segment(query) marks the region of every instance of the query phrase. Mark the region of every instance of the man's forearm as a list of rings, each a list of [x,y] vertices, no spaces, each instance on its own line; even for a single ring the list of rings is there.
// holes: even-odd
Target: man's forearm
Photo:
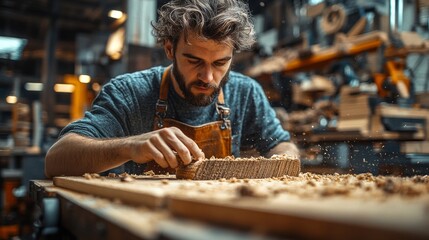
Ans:
[[[130,160],[140,164],[146,163],[153,160],[159,165],[164,168],[170,167],[175,169],[179,163],[176,154],[178,154],[183,164],[189,164],[194,159],[204,158],[204,154],[195,142],[184,134],[180,129],[173,127],[169,127],[138,135],[115,139],[93,139],[85,137],[72,133],[66,135],[56,142],[48,152],[45,161],[45,173],[47,177],[51,177],[61,175],[81,175],[87,172],[96,173],[108,170],[121,165]]]
[[[118,166],[130,160],[127,154],[126,145],[122,139],[102,140],[93,139],[74,134],[67,134],[52,146],[46,155],[45,166],[45,175],[50,178],[55,176],[64,175],[73,175],[71,176],[81,175],[88,172],[91,173],[98,173]]]

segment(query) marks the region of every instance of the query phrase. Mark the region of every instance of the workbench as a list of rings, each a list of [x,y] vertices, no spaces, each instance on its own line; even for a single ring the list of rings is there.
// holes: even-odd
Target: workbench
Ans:
[[[297,177],[285,176],[280,178],[258,179],[225,179],[202,181],[176,180],[174,175],[134,176],[129,182],[117,177],[100,177],[96,174],[83,177],[57,177],[52,180],[33,180],[30,185],[31,196],[45,211],[43,231],[61,230],[70,232],[79,239],[156,239],[160,238],[183,239],[274,239],[282,238],[297,239],[307,238],[332,239],[429,239],[429,176],[419,176],[411,178],[377,177],[370,174],[350,175],[320,175],[305,173]]]
[[[375,134],[363,134],[359,131],[347,131],[328,130],[324,131],[306,131],[293,133],[292,136],[299,146],[305,149],[316,148],[319,159],[306,158],[304,153],[301,162],[304,170],[313,172],[328,173],[335,171],[339,172],[356,174],[369,172],[375,175],[386,175],[390,174],[406,176],[411,176],[417,174],[427,174],[429,171],[429,154],[424,151],[413,153],[404,151],[404,144],[411,143],[425,143],[425,136],[423,132],[413,133],[386,132]]]
[[[20,200],[25,197],[30,179],[35,179],[44,178],[44,156],[39,149],[31,148],[18,148],[10,149],[0,148],[0,216],[1,220],[0,227],[0,239],[7,239],[11,236],[15,236],[19,234],[19,216],[24,213],[21,211],[23,207],[19,205],[23,202]]]

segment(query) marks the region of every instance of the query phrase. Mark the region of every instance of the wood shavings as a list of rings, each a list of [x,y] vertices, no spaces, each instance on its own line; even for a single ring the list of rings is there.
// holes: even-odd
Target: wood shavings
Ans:
[[[83,174],[83,176],[84,178],[89,180],[93,179],[97,179],[100,178],[100,175],[96,173],[87,173]]]
[[[266,191],[261,188],[257,188],[257,187],[246,184],[244,185],[242,185],[237,188],[237,192],[240,197],[248,197],[263,198],[267,198],[270,196],[270,192],[268,191]]]
[[[123,177],[130,175],[129,174],[125,172],[122,173],[118,175],[120,178]]]
[[[346,198],[351,198],[367,200],[384,201],[389,198],[393,197],[406,198],[416,198],[420,196],[429,199],[429,181],[427,176],[402,177],[384,176],[375,176],[369,173],[359,174],[316,174],[307,172],[294,176],[287,175],[278,177],[258,179],[221,178],[211,181],[177,180],[173,181],[160,177],[157,187],[160,187],[185,194],[188,192],[196,192],[204,195],[216,197],[217,195],[224,196],[231,194],[230,197],[259,195],[260,197],[267,195],[271,197],[282,197],[283,195],[294,196],[301,198],[314,198],[312,199],[337,197]],[[241,189],[236,186],[249,185]]]
[[[328,186],[321,189],[320,194],[321,196],[325,196],[342,195],[348,195],[346,194],[350,193],[350,189],[345,187],[338,187]]]
[[[161,183],[165,185],[169,184],[169,181],[167,179],[163,179],[162,181],[161,179]]]
[[[92,178],[100,178],[100,175],[96,173],[93,173],[91,174]]]
[[[135,178],[127,173],[123,173],[119,175],[121,183],[122,182],[131,182],[135,181]]]
[[[429,175],[425,175],[423,176],[417,175],[419,176],[414,176],[410,179],[415,183],[427,183],[425,184],[429,183]]]
[[[315,187],[316,185],[316,183],[312,180],[307,180],[307,185]]]
[[[83,174],[83,176],[84,178],[89,180],[92,179],[91,174],[87,173]]]
[[[231,178],[227,181],[230,183],[235,183],[240,181],[236,178],[234,177],[232,178]]]
[[[147,171],[142,174],[149,176],[154,176],[155,174],[156,173],[152,170],[148,171]]]

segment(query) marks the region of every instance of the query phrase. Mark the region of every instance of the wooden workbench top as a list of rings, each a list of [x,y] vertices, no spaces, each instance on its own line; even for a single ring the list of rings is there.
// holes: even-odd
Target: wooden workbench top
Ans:
[[[118,178],[100,177],[85,178],[81,177],[54,177],[55,186],[103,197],[120,200],[121,202],[153,208],[166,209],[174,215],[214,223],[286,236],[310,238],[328,238],[332,239],[345,238],[390,239],[425,238],[429,237],[429,176],[417,176],[413,178],[385,177],[375,177],[370,174],[350,175],[318,175],[305,173],[297,177],[284,176],[280,178],[260,179],[226,179],[203,181],[175,180],[174,176],[134,176],[130,182],[122,181]]]

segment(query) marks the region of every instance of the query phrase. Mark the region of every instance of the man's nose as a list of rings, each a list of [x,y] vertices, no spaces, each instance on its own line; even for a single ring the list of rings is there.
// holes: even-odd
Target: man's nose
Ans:
[[[199,72],[199,79],[207,83],[209,83],[213,81],[214,79],[212,66],[211,66],[208,64],[207,64],[202,67],[201,68]]]

